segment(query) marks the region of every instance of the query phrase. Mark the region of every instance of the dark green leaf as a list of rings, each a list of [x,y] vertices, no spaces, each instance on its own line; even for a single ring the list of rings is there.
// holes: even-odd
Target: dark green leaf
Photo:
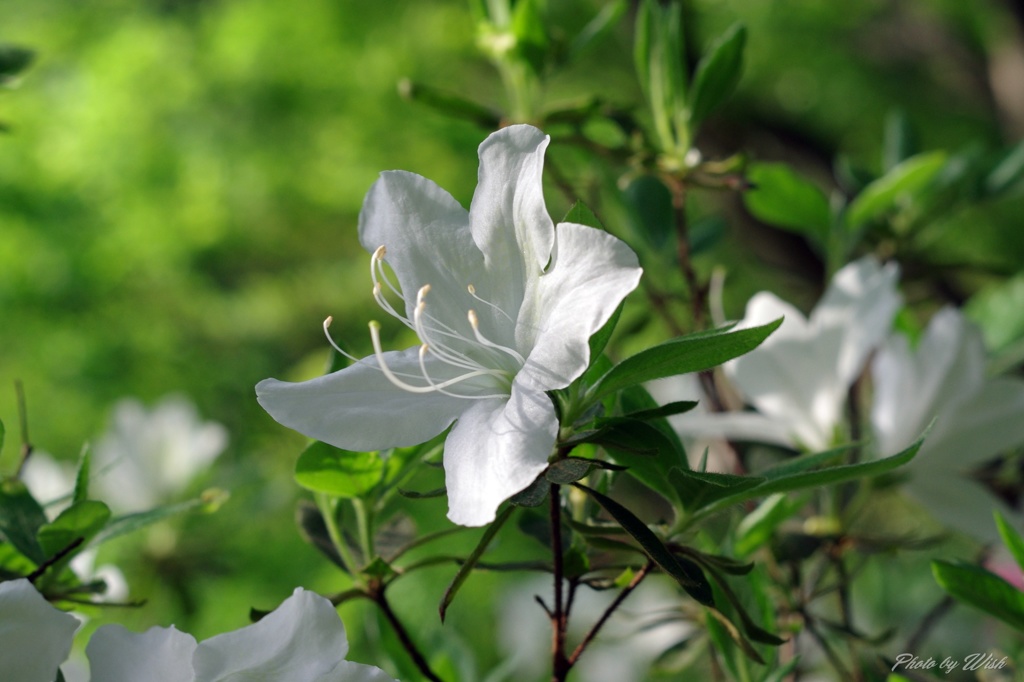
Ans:
[[[885,124],[883,151],[883,166],[885,171],[889,171],[918,152],[918,146],[915,132],[905,112],[901,110],[893,110],[888,114]]]
[[[655,408],[636,411],[625,414],[624,416],[634,420],[645,421],[662,418],[684,413],[693,409],[698,405],[698,401],[675,401]]]
[[[297,506],[296,511],[296,522],[302,538],[328,558],[333,563],[347,573],[348,568],[340,555],[331,538],[326,523],[320,510],[316,505],[307,500],[301,500]]]
[[[782,323],[782,318],[762,326],[726,332],[699,333],[681,337],[643,351],[625,360],[614,367],[589,390],[589,400],[596,400],[627,387],[664,377],[709,369],[754,349]]]
[[[85,500],[73,504],[59,514],[53,522],[43,525],[37,532],[38,542],[48,558],[53,556],[80,538],[84,546],[104,528],[111,515],[109,508],[104,503],[97,501]]]
[[[691,561],[680,558],[673,554],[653,531],[630,511],[614,500],[593,489],[575,482],[573,485],[589,494],[643,549],[648,556],[663,570],[672,577],[697,601],[711,607],[714,603],[710,584],[698,566]]]
[[[401,496],[411,499],[426,499],[444,496],[446,493],[446,488],[444,487],[439,488],[427,491],[418,491],[399,489],[398,492]]]
[[[513,506],[536,507],[542,504],[547,497],[551,485],[543,475],[537,478],[528,487],[512,496],[509,501]]]
[[[1010,149],[984,180],[984,188],[989,197],[995,197],[1011,189],[1024,178],[1024,139],[1014,147]]]
[[[752,215],[763,222],[801,234],[805,235],[818,244],[824,243],[830,226],[831,214],[827,197],[816,185],[795,172],[784,163],[759,163],[750,165],[747,175],[754,187],[743,194],[744,203]]]
[[[466,580],[497,533],[511,515],[515,507],[510,505],[504,509],[486,529],[476,547],[459,569],[443,596],[439,608],[440,618],[443,624],[447,609]]]
[[[4,44],[0,44],[0,85],[8,83],[19,73],[26,69],[34,59],[35,55],[34,51],[29,49],[11,45]]]
[[[999,534],[1004,544],[1014,558],[1019,567],[1024,571],[1024,538],[1008,523],[1003,515],[997,509],[994,514]]]
[[[737,645],[748,658],[760,664],[764,665],[764,660],[752,645],[732,622],[722,613],[716,609],[710,607],[709,612],[715,619],[707,622],[708,629],[714,640],[717,648],[722,649],[728,640],[723,640],[723,635]]]
[[[954,597],[990,615],[997,617],[1018,630],[1024,630],[1024,594],[1001,578],[978,566],[959,564],[938,560],[932,562],[933,575],[941,587]]]
[[[639,237],[656,249],[664,248],[673,232],[674,223],[671,192],[657,177],[643,174],[632,181],[623,192],[623,198],[629,210],[630,221],[634,231]]]
[[[37,539],[37,530],[47,523],[47,518],[42,508],[29,492],[26,486],[18,479],[7,479],[0,482],[0,539],[8,541],[23,554],[38,564],[46,560],[46,554]]]
[[[746,28],[741,24],[734,24],[712,44],[702,57],[696,69],[690,103],[690,124],[695,128],[718,106],[732,93],[740,79],[746,38]]]
[[[614,29],[615,25],[627,10],[627,2],[623,0],[615,0],[609,4],[605,5],[592,20],[588,22],[572,42],[569,48],[568,61],[575,61],[591,47]]]
[[[541,74],[544,69],[544,62],[548,46],[548,39],[542,7],[539,0],[518,0],[513,8],[512,25],[512,32],[515,37],[517,52],[536,74]]]
[[[376,557],[366,566],[362,569],[361,573],[365,576],[374,579],[385,581],[396,575],[394,569],[385,561],[381,557]]]
[[[928,185],[942,169],[948,159],[944,151],[934,151],[916,155],[902,162],[880,178],[871,183],[850,203],[846,215],[846,224],[851,228],[856,228],[879,218],[884,214],[894,209],[900,200],[918,193]]]
[[[675,488],[684,507],[690,511],[695,511],[724,498],[741,493],[762,484],[767,480],[762,477],[692,471],[693,470],[676,468],[669,471],[669,481]]]
[[[591,469],[593,464],[592,460],[573,458],[570,457],[553,462],[544,473],[544,476],[547,481],[554,484],[568,484],[579,480],[585,477]]]
[[[767,542],[780,524],[802,508],[806,500],[792,501],[785,495],[781,494],[769,495],[753,512],[745,515],[743,519],[737,527],[734,548],[735,553],[740,556],[746,556]]]
[[[319,441],[312,443],[300,456],[295,467],[295,480],[301,486],[314,492],[319,492],[342,498],[358,498],[367,494],[383,482],[400,467],[401,463],[397,458],[380,456],[377,452],[349,452]]]

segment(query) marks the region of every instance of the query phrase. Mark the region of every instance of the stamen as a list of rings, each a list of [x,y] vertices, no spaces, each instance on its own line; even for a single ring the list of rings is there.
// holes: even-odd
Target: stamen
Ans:
[[[479,297],[476,293],[475,285],[469,284],[467,288],[469,293],[473,298],[490,307],[505,317],[510,322],[515,323],[515,321],[503,310],[497,305]]]
[[[525,364],[525,360],[518,352],[513,349],[493,342],[485,338],[479,330],[479,322],[475,310],[468,310],[468,319],[472,328],[477,341],[483,345],[499,350],[508,354],[517,360],[521,366]]]
[[[426,368],[425,359],[426,353],[433,350],[425,343],[421,345],[419,352],[419,361],[422,374],[426,380],[434,389],[443,394],[453,397],[467,399],[477,399],[504,398],[508,396],[501,394],[477,395],[470,395],[458,394],[445,390],[445,387],[472,377],[472,373],[446,381],[440,384],[436,384],[429,375]],[[485,370],[479,370],[482,374]]]
[[[323,328],[326,338],[333,349],[344,357],[354,362],[358,362],[360,360],[342,349],[340,347],[333,339],[329,331],[329,328],[333,321],[333,316],[328,316],[323,323]]]

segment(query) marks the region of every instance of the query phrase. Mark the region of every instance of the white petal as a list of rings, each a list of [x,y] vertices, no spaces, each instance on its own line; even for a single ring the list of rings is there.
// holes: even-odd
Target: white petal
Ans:
[[[637,285],[642,273],[635,254],[624,242],[601,230],[564,222],[557,227],[555,252],[547,272],[538,278],[528,281],[523,307],[516,325],[517,347],[532,349],[524,369],[538,385],[546,389],[564,388],[584,372],[589,363],[589,338],[607,322],[619,304]]]
[[[444,431],[461,412],[470,406],[466,400],[438,393],[410,393],[392,384],[379,368],[375,357],[368,357],[343,370],[305,382],[289,383],[271,379],[260,382],[256,387],[259,403],[276,421],[309,437],[349,450],[364,451],[415,445],[426,441]],[[424,385],[416,347],[404,351],[384,353],[384,357],[391,370],[409,383]],[[427,362],[428,371],[436,382],[453,377],[452,368],[428,356]],[[474,395],[493,392],[479,381],[471,380],[448,389]]]
[[[0,582],[0,679],[22,682],[52,682],[55,678],[59,667],[69,655],[74,634],[80,622],[74,617],[51,606],[27,579]]]
[[[334,670],[310,682],[398,682],[377,667],[346,661],[341,661]]]
[[[980,483],[970,478],[945,474],[941,472],[931,473],[918,467],[906,485],[906,490],[942,524],[967,534],[983,542],[1001,543],[993,516],[993,510],[998,509],[1003,515],[1019,532],[1024,531],[1024,520],[1019,513],[994,496]]]
[[[86,650],[90,662],[91,682],[138,682],[143,679],[149,682],[192,682],[195,678],[192,667],[192,658],[197,646],[195,639],[190,635],[179,631],[173,627],[167,628],[154,627],[141,634],[132,633],[120,625],[106,625],[99,628],[92,636]]]
[[[216,636],[202,642],[193,656],[197,682],[253,682],[257,680],[293,680],[297,682],[312,680],[334,669],[347,652],[348,648],[344,627],[333,605],[321,596],[299,588],[276,609],[259,621],[236,631]]]
[[[844,331],[838,351],[837,363],[834,370],[845,390],[858,377],[868,356],[889,333],[892,321],[900,305],[901,299],[897,289],[899,271],[895,262],[881,266],[873,256],[867,256],[838,270],[811,316],[812,325],[822,327],[841,327]]]
[[[723,412],[697,414],[687,413],[669,418],[669,421],[678,433],[688,438],[722,438],[731,440],[757,442],[779,445],[793,449],[798,445],[788,425],[778,419],[754,412]]]
[[[469,215],[448,193],[429,180],[413,173],[394,171],[383,173],[368,193],[361,210],[359,229],[361,243],[371,254],[381,245],[386,247],[385,261],[391,266],[406,300],[406,317],[412,319],[417,293],[423,286],[430,285],[431,292],[426,300],[432,315],[450,326],[466,325],[467,310],[477,306],[466,290],[469,285],[483,287],[489,278],[484,269],[484,259],[470,232]],[[401,309],[400,304],[396,301],[392,304]],[[384,294],[392,295],[385,287]]]
[[[462,414],[445,442],[444,461],[449,508],[448,518],[456,524],[479,527],[492,521],[501,502],[529,485],[546,466],[556,438],[558,425],[553,405],[546,394],[517,380],[509,400],[480,400]]]
[[[484,256],[488,272],[504,285],[495,294],[494,303],[513,315],[519,308],[528,280],[541,272],[548,262],[554,242],[554,227],[544,203],[542,180],[544,153],[550,139],[536,128],[526,125],[508,126],[489,136],[479,147],[480,166],[477,185],[470,209],[470,217],[473,239]]]
[[[746,397],[761,413],[780,421],[795,440],[810,450],[823,450],[831,444],[834,429],[839,420],[846,389],[836,376],[836,362],[843,329],[834,327],[819,329],[812,327],[798,310],[770,293],[760,292],[749,301],[743,323],[744,327],[764,324],[781,316],[785,318],[780,328],[757,349],[728,363],[725,368],[727,374]]]

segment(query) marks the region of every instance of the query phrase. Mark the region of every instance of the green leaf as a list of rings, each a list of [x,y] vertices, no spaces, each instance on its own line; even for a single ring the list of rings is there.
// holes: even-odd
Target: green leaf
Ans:
[[[915,443],[899,453],[888,457],[851,464],[839,465],[811,471],[800,470],[794,472],[794,468],[780,467],[759,473],[767,479],[763,483],[720,499],[699,511],[701,517],[735,504],[756,498],[778,493],[836,484],[860,478],[873,477],[892,470],[909,462],[916,454],[924,440],[924,434]],[[835,457],[837,450],[818,454],[818,458]],[[809,459],[811,463],[817,460]]]
[[[35,56],[35,52],[26,48],[5,44],[0,44],[0,85],[4,85],[12,81],[15,76],[27,68],[32,62]]]
[[[734,552],[739,556],[747,556],[767,542],[780,524],[800,510],[807,500],[801,499],[794,501],[784,494],[777,493],[769,496],[759,504],[755,510],[745,515],[735,530]]]
[[[468,121],[485,130],[494,130],[501,126],[501,113],[490,108],[456,94],[426,84],[415,82],[409,79],[402,79],[398,84],[399,95],[404,99],[422,104],[451,117]]]
[[[590,208],[578,199],[569,210],[561,222],[568,223],[573,223],[595,228],[600,230],[604,230],[604,226]]]
[[[301,486],[309,490],[344,498],[359,498],[364,496],[386,480],[390,474],[394,474],[402,465],[397,457],[383,457],[375,452],[351,452],[317,441],[312,444],[300,455],[295,468],[295,480]]]
[[[750,165],[747,175],[754,187],[743,194],[744,205],[752,215],[763,222],[794,232],[805,235],[817,244],[824,243],[830,227],[831,215],[828,199],[818,186],[803,177],[783,163],[758,163]]]
[[[509,503],[514,506],[531,507],[536,507],[542,504],[546,499],[550,489],[550,484],[542,474],[536,478],[529,486],[509,498]]]
[[[594,401],[627,387],[664,377],[709,369],[752,350],[767,338],[783,322],[782,318],[762,326],[726,332],[715,331],[698,333],[677,338],[634,355],[614,367],[597,382],[588,392],[589,401]]]
[[[718,106],[732,93],[739,81],[742,71],[743,54],[746,40],[746,27],[738,23],[733,25],[711,45],[702,57],[695,72],[690,104],[690,122],[692,127],[696,127]]]
[[[999,534],[1003,542],[1014,558],[1019,567],[1024,571],[1024,538],[1008,523],[1003,515],[996,509],[994,515]]]
[[[609,4],[605,5],[591,21],[586,24],[573,40],[569,47],[568,54],[568,62],[576,61],[594,44],[613,31],[615,25],[625,13],[627,8],[627,0],[615,0]]]
[[[318,550],[343,571],[348,572],[349,569],[330,536],[330,532],[321,510],[312,502],[308,500],[300,500],[296,509],[296,521],[300,535],[306,542]]]
[[[648,556],[663,570],[677,581],[687,593],[703,605],[710,606],[714,604],[711,586],[698,566],[691,561],[678,557],[670,551],[655,533],[629,510],[614,500],[593,489],[578,483],[572,484],[590,495],[643,549]]]
[[[640,410],[622,415],[634,420],[647,421],[676,415],[691,411],[698,405],[698,401],[674,401],[655,408]]]
[[[741,493],[764,483],[766,479],[754,476],[742,476],[730,474],[701,472],[676,468],[669,471],[669,478],[685,508],[691,511],[695,511],[721,499]]]
[[[1024,273],[1020,273],[1010,278],[984,288],[970,299],[964,309],[966,314],[981,327],[988,348],[998,354],[1020,339],[1024,338]]]
[[[439,605],[440,618],[443,623],[449,606],[464,583],[497,533],[511,515],[515,507],[510,506],[505,508],[487,528],[473,551],[462,564],[446,590]]]
[[[1018,630],[1024,630],[1024,593],[1001,578],[978,566],[958,564],[937,560],[932,562],[932,572],[939,585],[955,598],[1003,621]]]
[[[989,197],[995,197],[1008,191],[1024,179],[1024,139],[1007,152],[1003,158],[987,176],[983,183],[985,191]]]
[[[42,508],[32,496],[25,485],[17,479],[7,479],[0,482],[0,539],[9,542],[23,554],[37,564],[46,560],[46,554],[37,539],[37,531],[48,522]]]
[[[630,223],[638,236],[655,249],[662,249],[669,243],[669,239],[673,232],[674,221],[671,192],[656,176],[642,175],[633,180],[623,192],[623,198],[629,210]]]
[[[590,360],[591,366],[600,358],[602,353],[610,340],[619,321],[623,306],[623,304],[620,304],[606,323],[596,332],[589,339]]]
[[[73,504],[59,514],[53,522],[43,525],[37,532],[38,542],[48,558],[53,556],[78,539],[82,540],[82,548],[104,528],[111,516],[110,509],[102,502],[91,500],[83,500]]]
[[[141,529],[158,522],[183,513],[210,507],[210,500],[204,496],[175,504],[163,506],[141,512],[115,517],[108,522],[103,530],[95,536],[92,545],[96,546],[115,538]]]
[[[591,469],[594,463],[592,460],[576,458],[570,457],[553,462],[544,473],[544,478],[550,483],[561,485],[575,482],[585,477]]]
[[[947,157],[945,151],[933,151],[916,155],[900,163],[882,177],[872,182],[850,203],[846,215],[846,225],[851,228],[856,228],[879,218],[896,207],[897,203],[905,197],[919,193],[933,180],[946,163]]]
[[[87,445],[82,450],[77,467],[72,503],[76,503],[84,501],[88,499],[88,486],[90,478],[91,462],[91,453]]]
[[[915,132],[908,117],[904,111],[898,109],[890,112],[886,117],[883,147],[883,167],[887,172],[918,152],[918,146]]]
[[[549,42],[540,0],[518,0],[513,8],[512,25],[512,32],[516,39],[517,51],[523,60],[528,64],[535,74],[541,74],[544,69],[544,62]]]

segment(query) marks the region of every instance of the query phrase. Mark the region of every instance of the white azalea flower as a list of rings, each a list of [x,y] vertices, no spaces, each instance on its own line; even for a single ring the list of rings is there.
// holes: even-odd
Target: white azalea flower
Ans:
[[[637,285],[641,273],[635,254],[620,240],[600,230],[571,223],[553,225],[544,205],[541,177],[547,137],[534,127],[519,125],[493,133],[480,147],[479,182],[468,214],[447,192],[420,176],[405,172],[385,172],[368,193],[360,218],[360,241],[370,253],[374,296],[383,309],[415,331],[422,344],[402,351],[382,351],[376,323],[370,325],[376,353],[339,372],[295,385],[269,379],[256,386],[260,404],[279,422],[308,436],[348,450],[365,451],[413,445],[429,440],[456,422],[445,443],[444,456],[450,520],[463,525],[482,525],[492,521],[499,503],[531,483],[546,466],[558,431],[557,416],[546,391],[565,387],[582,374],[589,362],[588,338],[606,322],[623,298]],[[399,282],[393,285],[382,263],[391,266]],[[399,299],[404,306],[393,307],[387,297]]]
[[[154,627],[142,634],[135,634],[118,625],[106,625],[96,631],[87,648],[93,682],[251,682],[257,680],[300,682],[396,682],[378,668],[344,660],[348,647],[345,629],[332,604],[320,595],[299,588],[275,610],[256,623],[236,631],[216,636],[199,643],[190,635],[174,629]]]
[[[874,395],[870,419],[880,453],[896,452],[912,443],[934,418],[935,422],[916,457],[905,467],[910,476],[904,488],[944,524],[983,540],[999,541],[991,510],[997,508],[1020,527],[1022,516],[990,492],[986,486],[971,477],[969,473],[1006,450],[1024,444],[1024,381],[1013,378],[986,378],[986,355],[981,333],[954,308],[944,308],[933,317],[917,349],[912,351],[905,336],[893,335],[877,354],[872,369]]]
[[[227,430],[219,423],[202,421],[192,403],[182,396],[166,396],[150,411],[136,399],[124,399],[115,404],[111,427],[94,448],[92,468],[98,497],[114,508],[135,511],[151,508],[165,503],[184,489],[194,477],[220,455],[227,445]]]
[[[839,270],[809,318],[771,293],[759,292],[748,303],[741,327],[765,324],[784,315],[784,323],[755,350],[724,364],[725,373],[758,413],[730,413],[706,415],[682,415],[677,424],[683,433],[698,435],[718,435],[741,440],[755,440],[815,451],[824,450],[834,445],[837,432],[843,422],[843,411],[849,388],[861,372],[868,357],[887,335],[901,301],[896,286],[899,268],[893,263],[882,266],[869,255]]]
[[[69,655],[74,634],[80,622],[74,617],[51,606],[27,579],[19,579],[0,583],[0,680],[23,682],[54,682],[59,667]]]

